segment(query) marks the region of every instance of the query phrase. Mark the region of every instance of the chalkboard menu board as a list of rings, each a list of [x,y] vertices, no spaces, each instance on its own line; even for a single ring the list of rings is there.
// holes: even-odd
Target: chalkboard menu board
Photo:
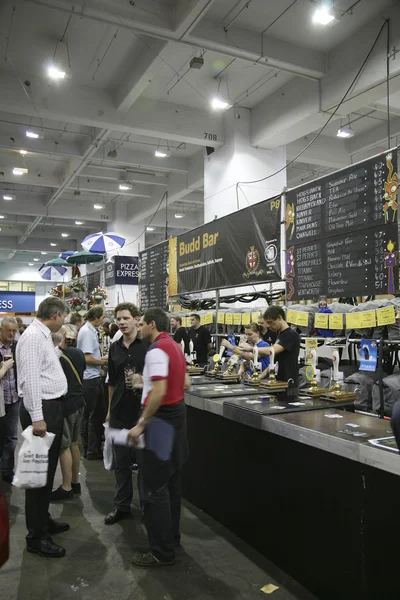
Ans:
[[[398,194],[397,153],[388,152],[288,192],[286,215],[286,273],[288,285],[288,299],[312,298],[321,295],[332,297],[378,294],[394,294],[399,289],[397,199]]]
[[[87,287],[89,291],[93,290],[96,287],[100,286],[101,278],[101,272],[100,270],[95,272],[87,274]]]
[[[166,309],[168,308],[168,296],[167,292],[168,278],[169,246],[168,240],[144,251],[139,254],[139,293],[141,309],[146,310],[149,308],[160,307]]]

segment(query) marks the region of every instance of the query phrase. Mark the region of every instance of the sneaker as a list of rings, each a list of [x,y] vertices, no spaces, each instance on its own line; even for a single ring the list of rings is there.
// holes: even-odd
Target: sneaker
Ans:
[[[133,565],[146,568],[150,567],[154,567],[171,566],[175,564],[175,559],[167,561],[162,561],[156,558],[151,552],[147,553],[141,553],[137,552],[134,556],[132,562]]]
[[[72,483],[71,486],[72,486],[72,490],[74,494],[81,494],[81,484],[79,483]]]
[[[73,490],[67,491],[62,488],[62,486],[61,486],[52,492],[50,498],[50,502],[62,501],[68,499],[73,498]]]

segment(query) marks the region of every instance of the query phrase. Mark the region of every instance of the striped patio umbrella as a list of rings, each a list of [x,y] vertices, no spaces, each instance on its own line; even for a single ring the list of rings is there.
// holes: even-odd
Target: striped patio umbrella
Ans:
[[[97,232],[99,233],[92,234],[88,236],[83,240],[81,244],[84,249],[96,253],[101,253],[103,254],[107,252],[115,251],[123,247],[126,241],[124,238],[114,233],[108,232],[110,233]]]

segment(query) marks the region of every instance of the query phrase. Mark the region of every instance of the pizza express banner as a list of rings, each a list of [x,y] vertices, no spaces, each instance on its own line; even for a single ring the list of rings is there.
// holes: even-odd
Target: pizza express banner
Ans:
[[[280,257],[280,217],[281,201],[279,197],[255,205],[209,223],[176,238],[176,248],[170,248],[170,268],[174,266],[171,259],[176,260],[177,290],[170,288],[170,293],[186,293],[258,283],[275,282],[281,280]]]

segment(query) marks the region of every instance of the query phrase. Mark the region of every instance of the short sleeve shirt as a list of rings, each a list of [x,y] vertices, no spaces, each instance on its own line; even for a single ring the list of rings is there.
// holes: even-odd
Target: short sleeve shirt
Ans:
[[[293,379],[295,388],[298,384],[298,359],[300,347],[300,335],[290,327],[279,333],[276,343],[284,348],[283,352],[276,355],[276,362],[278,363],[277,376],[277,380],[282,381],[288,381],[289,379]]]
[[[205,326],[201,326],[197,329],[191,328],[189,331],[189,338],[193,341],[194,349],[196,353],[196,362],[200,364],[206,364],[208,355],[208,344],[211,343],[211,336],[209,331]]]
[[[101,358],[100,346],[98,336],[98,332],[88,321],[79,331],[77,341],[77,347],[85,354],[91,354],[94,358],[99,359]],[[84,372],[84,380],[86,380],[100,377],[101,367],[100,365],[87,365],[87,366]]]
[[[184,399],[184,385],[186,373],[186,363],[185,358],[179,345],[166,333],[161,333],[156,339],[150,347],[146,355],[143,375],[144,379],[142,398],[142,404],[146,405],[153,386],[153,382],[159,380],[167,379],[167,391],[162,403],[162,405],[170,405],[178,403]]]

